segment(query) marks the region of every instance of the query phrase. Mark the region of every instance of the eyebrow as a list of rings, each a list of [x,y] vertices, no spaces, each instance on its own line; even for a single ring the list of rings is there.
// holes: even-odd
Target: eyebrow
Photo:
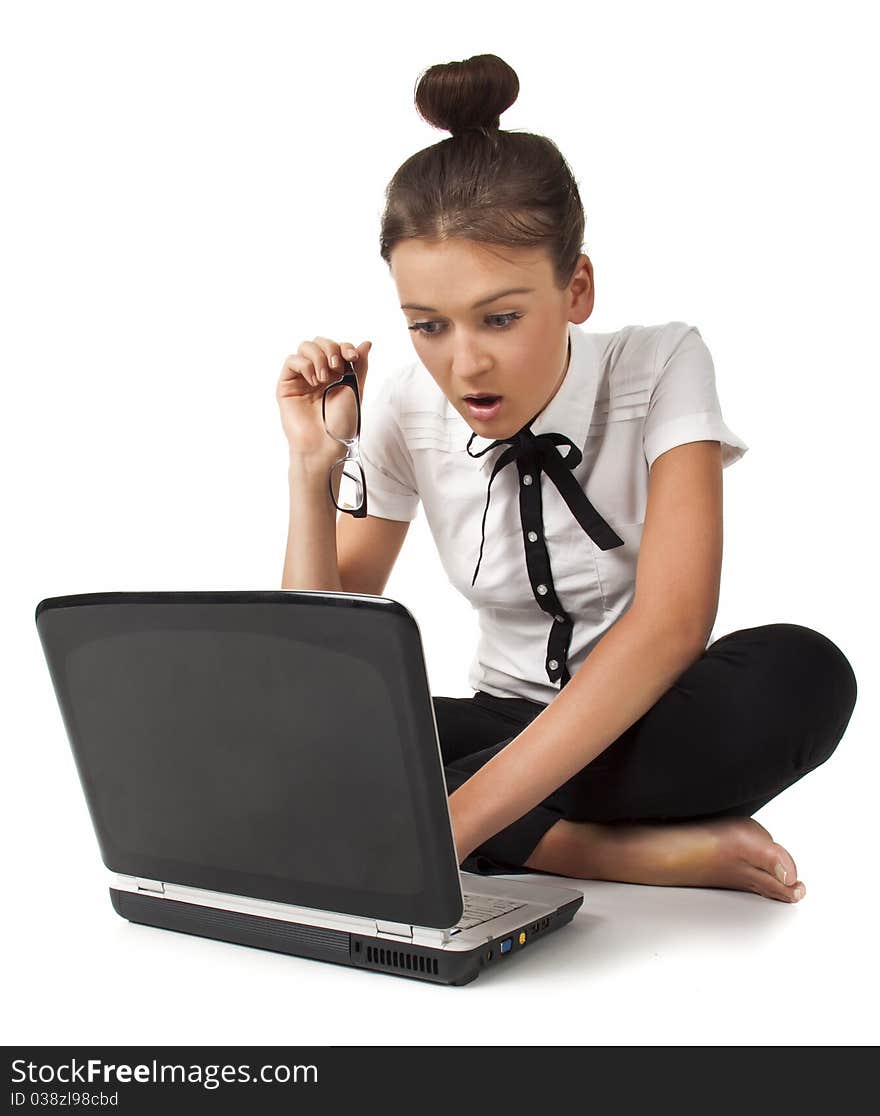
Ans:
[[[476,309],[507,295],[533,293],[534,288],[512,288],[497,292],[484,298],[472,305],[471,309]],[[405,304],[401,304],[401,309],[410,309],[436,313],[440,312],[435,308],[417,304],[409,303]]]

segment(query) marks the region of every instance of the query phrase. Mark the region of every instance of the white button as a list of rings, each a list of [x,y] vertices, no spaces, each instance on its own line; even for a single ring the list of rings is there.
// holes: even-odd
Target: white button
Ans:
[[[556,621],[561,623],[565,621],[565,617],[561,615],[554,616]]]
[[[537,587],[537,592],[541,595],[545,595],[547,592],[547,586],[543,584],[539,584]]]
[[[537,533],[533,531],[529,531],[527,536],[530,542],[536,541],[538,537]]]
[[[548,667],[551,671],[557,669],[559,663],[555,659],[551,659],[548,663]]]
[[[523,478],[523,484],[527,485],[531,485],[533,480],[532,476],[527,474]]]

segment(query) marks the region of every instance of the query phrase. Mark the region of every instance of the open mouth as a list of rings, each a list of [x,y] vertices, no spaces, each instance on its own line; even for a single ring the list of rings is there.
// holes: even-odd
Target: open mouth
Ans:
[[[501,408],[503,398],[499,395],[487,394],[464,396],[464,401],[473,416],[484,420],[495,416]]]

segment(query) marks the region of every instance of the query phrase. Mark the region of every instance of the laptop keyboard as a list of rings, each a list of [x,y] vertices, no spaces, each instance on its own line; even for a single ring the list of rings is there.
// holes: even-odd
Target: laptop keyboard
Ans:
[[[494,897],[464,893],[464,908],[462,918],[456,925],[455,930],[465,930],[525,906],[525,904],[510,901]]]

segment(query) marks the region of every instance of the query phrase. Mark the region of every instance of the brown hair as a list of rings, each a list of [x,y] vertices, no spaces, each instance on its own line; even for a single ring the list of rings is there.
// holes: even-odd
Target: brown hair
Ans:
[[[416,152],[399,167],[386,188],[380,236],[380,254],[388,264],[394,244],[405,238],[441,239],[459,237],[501,247],[543,248],[551,258],[557,283],[561,289],[570,281],[582,249],[584,213],[575,179],[563,155],[549,138],[527,132],[501,131],[500,115],[516,101],[520,83],[514,70],[498,56],[484,53],[460,62],[434,65],[422,73],[415,89],[415,108],[428,123],[451,132],[452,136]]]

